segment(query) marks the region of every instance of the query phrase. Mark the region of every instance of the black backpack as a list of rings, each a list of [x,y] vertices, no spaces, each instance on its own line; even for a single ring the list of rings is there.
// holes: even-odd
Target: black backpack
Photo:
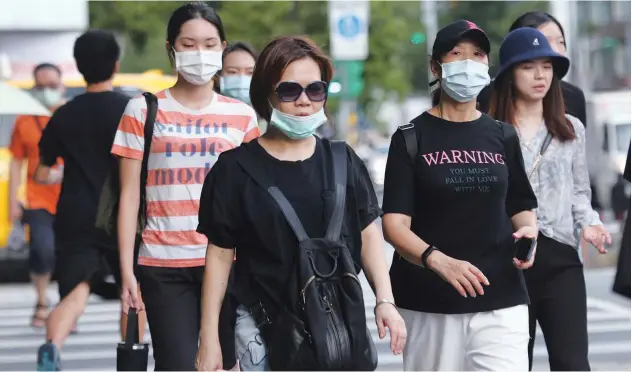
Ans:
[[[260,326],[263,337],[268,347],[268,362],[271,370],[375,370],[377,366],[377,353],[370,333],[367,327],[362,287],[350,252],[341,236],[341,232],[344,216],[347,179],[347,151],[345,143],[322,140],[324,146],[331,154],[335,188],[335,206],[324,238],[309,238],[290,202],[265,174],[262,167],[255,164],[256,158],[244,148],[240,153],[239,164],[251,178],[274,198],[298,239],[298,250],[296,264],[287,288],[287,298],[297,300],[297,313],[280,304],[275,304],[276,310],[273,314],[264,308],[265,319]]]
[[[116,237],[117,233],[117,225],[120,194],[120,182],[118,160],[110,171],[101,190],[96,218],[95,227],[103,232],[110,237]],[[140,237],[145,226],[146,222],[146,203],[145,196],[148,171],[147,167],[153,136],[154,127],[158,106],[158,101],[156,96],[148,92],[143,93],[147,104],[147,111],[144,129],[144,147],[140,178],[140,201],[137,230],[136,243],[136,250],[140,244]]]

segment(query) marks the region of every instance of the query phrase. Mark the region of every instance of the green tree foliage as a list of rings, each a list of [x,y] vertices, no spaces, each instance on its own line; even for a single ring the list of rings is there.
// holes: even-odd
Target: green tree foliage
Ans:
[[[466,19],[475,23],[487,33],[491,41],[492,53],[490,60],[491,67],[490,72],[493,76],[498,66],[498,49],[502,40],[507,34],[511,25],[517,17],[524,13],[531,11],[548,11],[548,1],[476,1],[450,1],[449,5],[442,13],[440,17],[440,25],[445,25],[455,20],[462,19]]]
[[[370,54],[365,65],[365,88],[359,102],[364,105],[390,97],[403,97],[414,91],[427,93],[428,82],[427,75],[428,67],[427,44],[414,44],[409,41],[413,32],[426,31],[420,21],[420,4],[416,1],[371,1],[371,20],[369,32]],[[247,41],[260,50],[275,36],[298,34],[310,36],[325,52],[329,52],[329,32],[326,1],[209,1],[217,9],[225,26],[229,41]],[[157,67],[170,74],[171,67],[165,53],[166,25],[173,10],[185,1],[89,1],[91,27],[107,29],[117,31],[126,41],[124,49],[125,53],[122,63],[122,72],[140,72]],[[442,8],[439,21],[440,26],[457,19],[467,19],[476,23],[487,32],[492,41],[492,64],[497,66],[497,54],[498,46],[514,19],[522,13],[531,10],[547,10],[546,2],[449,1],[439,3]]]

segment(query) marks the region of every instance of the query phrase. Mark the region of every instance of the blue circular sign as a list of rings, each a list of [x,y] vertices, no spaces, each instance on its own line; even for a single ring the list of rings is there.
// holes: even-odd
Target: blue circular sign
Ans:
[[[361,21],[357,16],[353,15],[346,15],[341,17],[340,17],[337,23],[338,33],[342,36],[348,38],[352,38],[356,36],[360,33],[360,25]]]

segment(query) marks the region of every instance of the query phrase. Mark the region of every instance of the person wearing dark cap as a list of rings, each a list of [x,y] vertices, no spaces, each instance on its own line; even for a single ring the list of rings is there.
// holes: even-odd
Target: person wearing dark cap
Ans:
[[[516,19],[510,27],[509,32],[522,27],[528,27],[536,29],[543,33],[549,42],[553,50],[562,55],[566,55],[567,49],[565,34],[561,23],[553,16],[548,13],[539,11],[531,11],[523,14]],[[587,123],[586,114],[586,102],[584,94],[582,90],[576,86],[560,79],[560,81],[566,113],[578,118],[585,127]],[[484,112],[488,112],[493,86],[492,84],[484,89],[478,97],[479,109]]]
[[[433,107],[399,129],[392,137],[386,166],[383,227],[386,238],[396,249],[390,273],[395,300],[406,323],[409,338],[404,353],[404,370],[526,370],[528,366],[526,350],[528,343],[528,298],[522,271],[533,264],[533,255],[524,262],[514,258],[514,239],[538,237],[534,211],[538,204],[526,175],[517,135],[512,126],[500,123],[476,109],[476,96],[491,81],[488,72],[489,38],[472,22],[461,20],[446,26],[437,33],[430,64],[439,85],[433,95]]]
[[[530,330],[529,357],[531,366],[536,326],[536,321],[540,324],[547,346],[551,371],[564,370],[589,371],[588,352],[586,289],[582,262],[576,248],[578,244],[577,229],[581,229],[581,237],[596,247],[601,254],[607,253],[604,244],[611,242],[611,238],[590,203],[591,192],[586,161],[585,128],[577,118],[565,113],[560,80],[569,69],[569,59],[553,50],[545,35],[533,28],[519,28],[507,34],[500,47],[500,66],[494,85],[489,114],[499,120],[512,124],[517,130],[526,168],[529,172],[530,182],[538,198],[537,218],[540,231],[538,260],[525,274],[530,300]]]

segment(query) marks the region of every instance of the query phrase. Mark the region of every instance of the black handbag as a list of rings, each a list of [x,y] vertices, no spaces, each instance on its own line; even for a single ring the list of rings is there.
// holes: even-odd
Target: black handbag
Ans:
[[[135,308],[129,308],[128,315],[126,337],[125,341],[118,344],[117,349],[117,358],[116,365],[117,371],[146,371],[148,366],[149,344],[147,343],[140,343],[139,338],[139,326],[138,315]]]

